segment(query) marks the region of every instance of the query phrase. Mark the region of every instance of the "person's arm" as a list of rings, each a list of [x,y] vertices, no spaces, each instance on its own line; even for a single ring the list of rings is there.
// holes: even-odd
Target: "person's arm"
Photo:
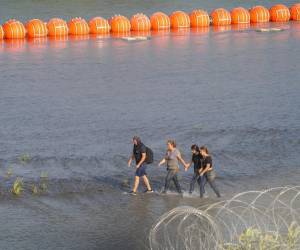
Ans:
[[[185,168],[186,164],[187,166],[187,164],[181,156],[180,152],[177,156],[177,158]]]
[[[142,153],[142,158],[141,159],[136,166],[136,168],[139,168],[145,160],[146,158],[146,153]]]
[[[128,162],[128,167],[132,166],[131,165],[132,160],[134,159],[134,155],[132,154],[129,159]]]
[[[193,163],[191,160],[189,163],[184,166],[185,167],[185,171],[186,171],[190,168]]]
[[[203,166],[202,171],[199,172],[200,176],[202,176],[207,172],[212,169],[212,160],[209,160],[206,165],[207,166]]]
[[[206,172],[210,170],[211,166],[211,165],[209,162],[204,168],[201,172],[200,170],[200,176],[203,176]]]
[[[158,166],[160,166],[166,163],[166,159],[164,158],[159,162]]]

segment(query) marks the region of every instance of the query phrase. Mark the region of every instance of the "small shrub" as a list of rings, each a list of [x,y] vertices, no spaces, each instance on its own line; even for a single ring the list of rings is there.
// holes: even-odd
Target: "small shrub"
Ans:
[[[12,167],[9,167],[6,173],[5,178],[5,179],[9,179],[12,175],[13,174]]]
[[[13,194],[18,195],[16,196],[20,195],[23,190],[23,182],[21,178],[19,177],[18,176],[13,184],[12,190],[11,190]]]
[[[28,154],[24,154],[19,157],[19,161],[24,165],[30,162],[31,158],[30,157]]]

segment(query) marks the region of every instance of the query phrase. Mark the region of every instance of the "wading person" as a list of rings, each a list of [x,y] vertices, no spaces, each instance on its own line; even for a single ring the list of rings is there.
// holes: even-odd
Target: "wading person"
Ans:
[[[216,175],[213,169],[212,158],[209,154],[207,147],[204,146],[200,147],[200,154],[202,155],[203,159],[202,163],[202,167],[199,172],[200,178],[200,196],[202,199],[205,192],[205,184],[208,182],[215,193],[216,193],[217,197],[221,197],[219,190],[218,190],[214,180]]]
[[[189,195],[193,193],[195,184],[197,181],[200,187],[200,175],[199,171],[201,170],[203,157],[202,156],[200,153],[199,147],[195,144],[191,146],[192,156],[190,163],[185,166],[185,171],[187,171],[192,165],[193,164],[194,169],[194,173],[190,183]]]
[[[160,161],[159,166],[166,163],[167,167],[167,175],[165,179],[165,184],[163,193],[165,193],[168,191],[170,184],[171,181],[173,181],[178,193],[182,194],[182,191],[180,185],[178,181],[177,174],[179,171],[179,161],[183,166],[187,165],[181,156],[180,151],[176,148],[176,144],[175,140],[168,140],[167,143],[167,151],[165,157]]]
[[[133,152],[131,156],[128,161],[128,167],[132,166],[131,165],[131,161],[135,159],[136,163],[136,169],[134,183],[133,188],[130,194],[135,195],[136,195],[137,190],[139,185],[140,178],[142,177],[144,182],[147,189],[144,193],[152,193],[153,191],[148,180],[146,170],[147,165],[146,160],[146,154],[147,150],[146,146],[142,143],[140,138],[138,136],[134,136],[132,140],[133,144]]]

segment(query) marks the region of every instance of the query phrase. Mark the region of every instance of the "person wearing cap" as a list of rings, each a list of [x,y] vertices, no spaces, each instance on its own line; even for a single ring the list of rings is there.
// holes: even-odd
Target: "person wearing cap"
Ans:
[[[141,176],[147,188],[148,189],[144,192],[146,193],[152,193],[153,191],[150,185],[149,180],[147,176],[146,169],[147,166],[145,161],[146,159],[146,146],[142,143],[140,138],[138,136],[134,136],[132,140],[133,146],[133,151],[128,161],[128,167],[132,166],[131,165],[131,161],[135,159],[136,165],[136,170],[135,175],[133,188],[130,194],[135,195],[137,191],[139,184]]]

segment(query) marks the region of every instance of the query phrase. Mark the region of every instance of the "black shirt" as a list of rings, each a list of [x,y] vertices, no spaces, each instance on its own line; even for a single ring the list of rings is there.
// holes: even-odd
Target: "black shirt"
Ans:
[[[192,161],[194,164],[194,172],[197,173],[198,173],[199,170],[202,166],[203,157],[202,156],[199,152],[198,154],[193,154],[192,157]]]
[[[203,158],[203,168],[205,169],[208,163],[209,164],[210,164],[211,169],[212,167],[212,157],[210,156],[206,156],[208,157]]]
[[[135,158],[136,164],[138,164],[142,158],[142,153],[146,153],[146,146],[142,143],[138,143],[140,144],[134,145],[133,150],[133,154]]]

